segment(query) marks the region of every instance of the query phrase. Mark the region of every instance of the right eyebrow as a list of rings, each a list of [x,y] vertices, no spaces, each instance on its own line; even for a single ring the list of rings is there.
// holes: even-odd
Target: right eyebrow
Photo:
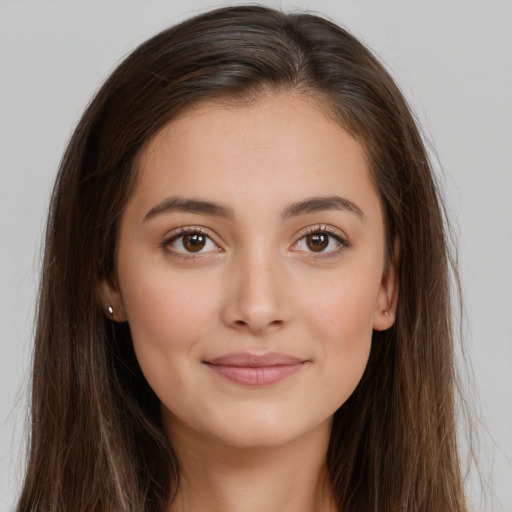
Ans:
[[[157,216],[175,211],[177,211],[222,217],[227,218],[234,218],[234,213],[232,209],[214,202],[191,198],[170,197],[165,199],[150,209],[146,214],[143,221],[149,220]]]

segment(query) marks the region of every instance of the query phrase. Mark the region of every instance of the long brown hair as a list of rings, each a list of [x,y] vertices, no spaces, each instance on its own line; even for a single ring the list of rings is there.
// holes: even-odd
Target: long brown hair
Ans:
[[[32,391],[32,422],[27,473],[17,512],[38,511],[162,511],[170,504],[179,484],[179,467],[172,448],[161,427],[158,400],[146,381],[135,358],[128,325],[107,320],[97,293],[98,281],[114,276],[118,222],[136,181],[138,155],[161,127],[193,105],[209,100],[250,101],[263,92],[294,90],[314,99],[364,146],[369,158],[373,179],[384,206],[388,252],[398,268],[399,294],[396,322],[390,330],[374,333],[371,354],[365,374],[352,396],[336,411],[327,461],[332,489],[340,511],[464,512],[466,508],[457,454],[448,253],[442,206],[421,136],[400,90],[372,53],[344,29],[320,17],[308,14],[287,14],[260,6],[222,8],[198,16],[162,32],[140,46],[119,65],[92,100],[75,131],[62,161],[51,200],[37,318]]]

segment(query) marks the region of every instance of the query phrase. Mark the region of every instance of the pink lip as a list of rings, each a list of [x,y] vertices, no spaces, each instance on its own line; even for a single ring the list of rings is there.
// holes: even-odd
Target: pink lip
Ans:
[[[247,386],[266,386],[271,385],[283,380],[299,371],[303,366],[305,361],[295,357],[280,353],[271,352],[265,354],[233,353],[204,362],[214,371],[230,381]]]

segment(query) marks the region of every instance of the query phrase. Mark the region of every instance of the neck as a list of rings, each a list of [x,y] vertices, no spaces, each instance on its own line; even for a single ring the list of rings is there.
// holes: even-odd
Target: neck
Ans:
[[[253,512],[264,510],[268,512],[336,512],[327,476],[326,457],[331,426],[328,422],[284,445],[269,447],[233,447],[192,435],[183,436],[174,430],[172,438],[180,463],[181,480],[177,496],[171,512]]]

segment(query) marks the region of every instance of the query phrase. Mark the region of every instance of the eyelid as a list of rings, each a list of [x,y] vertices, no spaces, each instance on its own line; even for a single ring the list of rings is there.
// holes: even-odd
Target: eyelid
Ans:
[[[297,235],[297,241],[305,236],[312,234],[321,233],[325,233],[330,235],[334,237],[347,244],[348,244],[348,237],[342,230],[331,225],[325,224],[315,224],[302,229]]]
[[[195,226],[181,226],[167,233],[161,243],[162,248],[174,256],[186,259],[196,259],[205,256],[214,252],[219,252],[223,251],[217,240],[217,236],[209,230],[200,226]],[[208,238],[215,245],[217,249],[213,251],[209,251],[193,253],[194,252],[182,252],[170,247],[170,244],[179,238],[188,234],[193,234],[198,233]]]
[[[224,252],[216,234],[210,230],[201,226],[189,225],[191,226],[181,226],[168,232],[161,243],[162,248],[176,257],[180,257],[186,259],[195,259],[208,256],[211,253]],[[348,238],[342,230],[333,226],[325,224],[316,224],[302,229],[296,236],[296,240],[291,247],[291,251],[301,252],[312,255],[316,258],[326,258],[337,254],[351,245]],[[170,247],[170,244],[183,235],[198,233],[203,235],[209,239],[216,247],[216,249],[203,252],[182,252]],[[306,236],[318,233],[323,233],[335,239],[341,245],[338,247],[325,252],[304,251],[296,248],[297,244]]]
[[[337,248],[326,252],[300,251],[313,255],[317,258],[322,257],[328,257],[336,254],[344,250],[350,246],[349,240],[345,233],[338,228],[324,224],[318,224],[316,225],[305,228],[298,233],[296,240],[293,244],[291,250],[299,252],[299,249],[294,249],[302,239],[309,235],[321,233],[326,234],[336,240],[341,246]]]

